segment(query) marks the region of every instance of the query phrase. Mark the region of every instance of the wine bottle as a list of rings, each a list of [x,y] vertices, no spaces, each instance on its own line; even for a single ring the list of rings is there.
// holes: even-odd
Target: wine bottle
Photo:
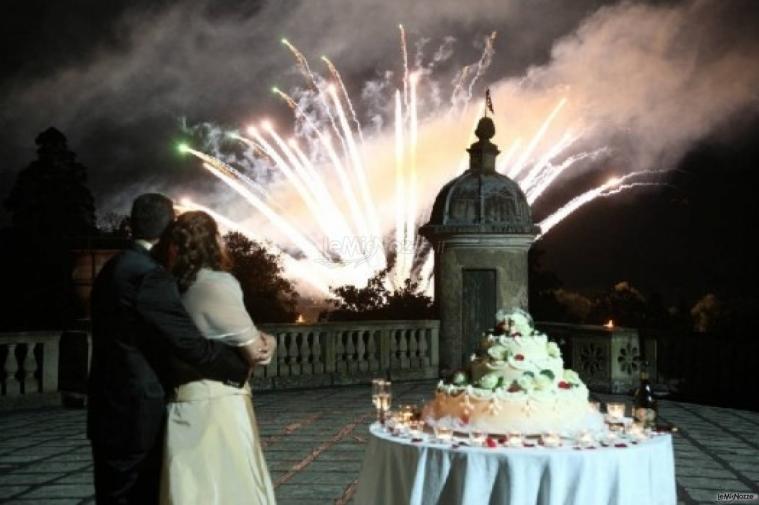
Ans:
[[[658,405],[657,401],[653,395],[652,388],[648,376],[648,372],[643,368],[640,374],[640,383],[634,395],[633,406],[633,416],[636,421],[643,424],[647,427],[651,427],[656,424],[658,415]]]

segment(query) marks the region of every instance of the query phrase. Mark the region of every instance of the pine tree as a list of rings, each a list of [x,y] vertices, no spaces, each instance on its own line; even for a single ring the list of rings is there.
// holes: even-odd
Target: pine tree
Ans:
[[[5,285],[0,303],[0,327],[31,329],[39,328],[64,329],[74,315],[81,311],[72,281],[73,260],[71,251],[76,239],[96,234],[94,203],[92,195],[86,185],[87,169],[76,161],[76,155],[68,149],[65,136],[58,130],[52,127],[36,136],[38,158],[19,173],[10,193],[3,203],[12,216],[12,227],[0,232],[0,275]]]
[[[16,182],[4,204],[7,210],[12,213],[14,227],[47,238],[77,237],[89,235],[95,231],[95,211],[93,198],[86,185],[87,173],[86,167],[76,161],[76,155],[68,149],[65,136],[55,128],[51,127],[38,135],[36,139],[38,158],[18,174]]]

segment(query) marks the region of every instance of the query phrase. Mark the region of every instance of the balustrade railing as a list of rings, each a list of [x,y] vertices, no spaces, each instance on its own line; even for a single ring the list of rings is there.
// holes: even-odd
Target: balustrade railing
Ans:
[[[380,321],[336,322],[309,324],[262,324],[261,329],[275,336],[278,344],[277,355],[268,366],[255,369],[252,381],[255,388],[262,389],[361,383],[372,377],[385,376],[395,380],[433,378],[438,377],[438,358],[439,320],[409,320],[405,321]]]
[[[60,332],[16,332],[14,333],[0,333],[0,378],[2,382],[2,404],[13,405],[29,400],[34,401],[43,395],[54,396],[58,390],[59,348]]]

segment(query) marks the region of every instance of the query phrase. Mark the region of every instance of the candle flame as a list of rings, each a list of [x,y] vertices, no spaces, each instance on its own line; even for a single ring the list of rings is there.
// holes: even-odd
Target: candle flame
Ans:
[[[298,314],[298,316],[296,320],[296,323],[301,324],[305,323],[305,319],[303,315],[302,314]]]
[[[610,319],[604,326],[607,328],[612,328],[614,327],[614,323],[612,319]]]

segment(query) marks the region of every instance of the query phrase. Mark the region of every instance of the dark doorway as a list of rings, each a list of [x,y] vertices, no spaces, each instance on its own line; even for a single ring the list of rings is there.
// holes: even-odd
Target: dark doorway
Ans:
[[[488,269],[463,269],[463,278],[462,319],[462,338],[464,363],[468,363],[468,357],[475,349],[481,338],[482,333],[494,326],[496,307],[496,271]]]

